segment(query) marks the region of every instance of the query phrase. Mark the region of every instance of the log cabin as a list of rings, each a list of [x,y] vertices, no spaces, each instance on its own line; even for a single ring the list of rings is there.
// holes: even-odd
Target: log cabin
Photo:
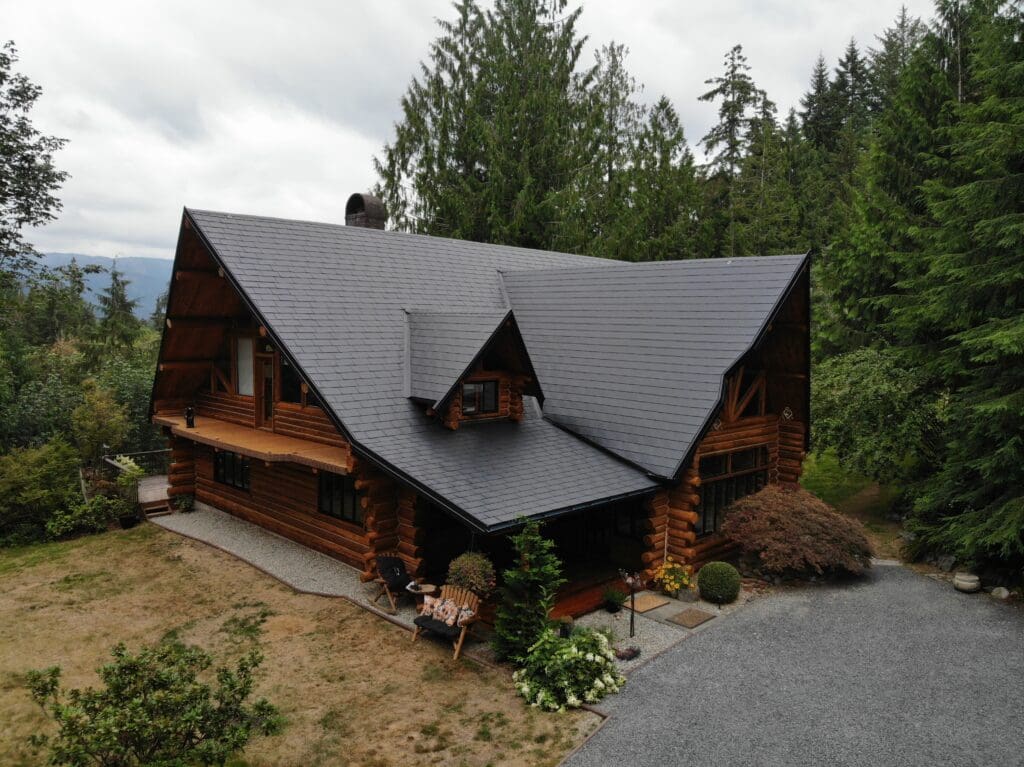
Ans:
[[[770,483],[796,484],[808,444],[810,287],[808,255],[634,263],[384,231],[385,211],[376,197],[356,194],[348,201],[345,226],[186,209],[182,218],[150,411],[170,441],[169,497],[187,495],[339,559],[372,578],[377,554],[397,550],[412,574],[441,579],[451,559],[467,549],[486,551],[499,567],[508,560],[507,534],[526,518],[544,519],[573,584],[601,584],[624,568],[651,574],[668,556],[698,566],[731,553],[732,545],[719,530],[729,503]]]

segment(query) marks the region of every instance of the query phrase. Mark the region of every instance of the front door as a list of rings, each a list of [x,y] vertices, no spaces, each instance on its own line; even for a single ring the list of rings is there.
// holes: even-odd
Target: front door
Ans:
[[[275,385],[274,376],[274,359],[272,355],[258,355],[256,361],[256,393],[257,397],[256,408],[256,426],[262,428],[273,428],[273,422]]]

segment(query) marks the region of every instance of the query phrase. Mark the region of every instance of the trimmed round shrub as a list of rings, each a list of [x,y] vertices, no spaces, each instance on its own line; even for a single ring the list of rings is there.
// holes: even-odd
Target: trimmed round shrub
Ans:
[[[727,511],[722,532],[741,546],[741,563],[747,570],[763,575],[784,578],[805,578],[813,576],[858,575],[869,567],[873,552],[862,525],[857,521],[843,515],[803,488],[786,488],[770,485],[758,492],[734,502]]]
[[[455,558],[450,562],[446,583],[468,589],[483,599],[487,598],[494,589],[496,582],[495,570],[489,559],[484,554],[473,552],[467,552]]]
[[[726,604],[735,601],[739,594],[741,586],[741,577],[736,568],[725,562],[715,561],[704,565],[698,572],[697,579],[698,589],[703,600],[718,604]]]

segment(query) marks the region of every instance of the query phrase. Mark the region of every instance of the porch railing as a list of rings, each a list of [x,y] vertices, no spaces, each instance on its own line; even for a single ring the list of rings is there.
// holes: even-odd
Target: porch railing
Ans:
[[[170,459],[170,449],[157,450],[105,455],[101,458],[103,465],[111,480],[115,481],[126,469],[125,465],[119,462],[117,458],[129,458],[144,471],[143,477],[166,475],[168,471]],[[137,506],[139,502],[139,477],[132,482],[121,488],[121,495],[132,504]]]

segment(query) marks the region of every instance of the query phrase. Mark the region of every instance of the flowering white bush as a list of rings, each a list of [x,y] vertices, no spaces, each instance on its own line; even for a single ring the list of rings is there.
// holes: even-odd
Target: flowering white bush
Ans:
[[[605,634],[586,628],[575,630],[569,638],[563,639],[553,630],[547,629],[530,649],[525,662],[512,676],[517,690],[531,705],[550,711],[562,711],[580,706],[584,703],[595,703],[608,694],[617,692],[626,681],[614,665],[614,653]]]

